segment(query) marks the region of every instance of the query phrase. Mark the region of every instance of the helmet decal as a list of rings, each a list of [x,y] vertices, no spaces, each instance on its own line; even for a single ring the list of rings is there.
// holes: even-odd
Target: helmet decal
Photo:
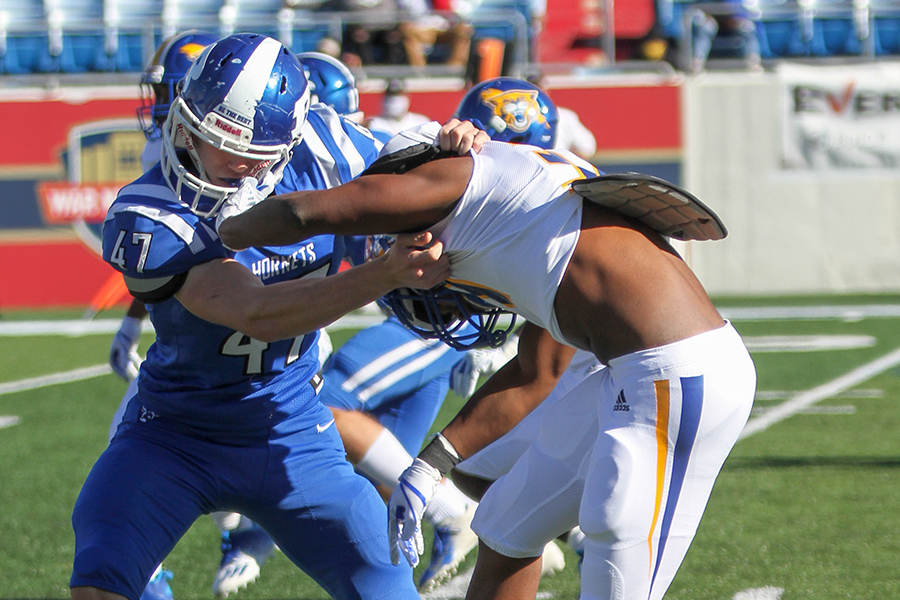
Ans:
[[[546,116],[542,114],[537,99],[539,93],[535,90],[503,90],[492,88],[486,88],[481,93],[482,102],[492,108],[494,116],[499,118],[504,125],[494,126],[501,131],[507,127],[517,132],[525,132],[535,121],[550,129]],[[498,123],[492,118],[491,124]]]
[[[510,77],[498,77],[480,83],[474,86],[465,94],[454,115],[461,120],[469,120],[486,131],[493,140],[534,145],[546,149],[551,149],[555,146],[559,113],[546,91],[526,80]]]

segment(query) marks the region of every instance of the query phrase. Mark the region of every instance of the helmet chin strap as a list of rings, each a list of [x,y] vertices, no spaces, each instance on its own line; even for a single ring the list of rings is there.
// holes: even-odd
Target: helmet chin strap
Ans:
[[[197,153],[192,134],[186,130],[183,123],[177,123],[175,127],[183,144],[189,155],[200,179],[205,181],[209,181],[209,178],[203,166],[198,153]]]

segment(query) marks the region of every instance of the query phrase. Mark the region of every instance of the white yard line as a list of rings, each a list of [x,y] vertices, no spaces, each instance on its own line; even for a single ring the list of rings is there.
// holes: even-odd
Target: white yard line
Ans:
[[[121,324],[121,319],[99,319],[95,320],[65,320],[29,321],[0,321],[0,336],[18,337],[25,336],[50,335],[77,336],[103,334],[113,334],[117,332]],[[380,314],[352,314],[344,316],[325,328],[329,331],[334,331],[344,329],[361,328],[381,322],[385,319],[384,315]],[[144,320],[142,327],[142,332],[150,332],[154,331],[152,324],[148,320]]]
[[[876,304],[872,305],[773,307],[743,307],[721,308],[720,312],[725,318],[736,321],[782,320],[789,319],[829,319],[856,320],[864,318],[900,318],[900,304]],[[0,321],[0,336],[53,335],[81,335],[107,333],[116,333],[121,322],[119,319],[103,319],[85,320],[77,319],[66,321]],[[361,327],[379,322],[385,318],[381,315],[370,311],[358,311],[340,319],[325,329],[334,330]],[[145,320],[144,331],[152,331],[152,326]]]
[[[103,364],[54,374],[4,383],[0,383],[0,395],[18,392],[64,383],[68,383],[87,379],[111,373],[113,369],[107,364]]]
[[[874,304],[872,305],[857,305],[835,306],[830,305],[814,306],[779,307],[742,307],[720,308],[719,311],[725,318],[736,321],[819,319],[837,319],[854,321],[865,318],[895,318],[900,317],[900,305],[894,304]]]
[[[20,418],[16,416],[0,416],[0,429],[10,427],[16,425],[20,422]]]
[[[741,591],[734,595],[733,600],[779,600],[783,594],[785,590],[781,588],[770,586],[762,588],[753,588]]]
[[[422,600],[464,600],[474,569],[473,567],[465,571],[459,573],[442,585],[429,592],[422,594]],[[552,593],[548,592],[539,592],[536,597],[537,600],[549,600],[554,597]]]
[[[793,415],[826,398],[832,397],[881,373],[900,364],[900,348],[874,361],[859,367],[831,381],[796,395],[791,399],[770,409],[763,415],[749,421],[739,437],[743,439],[761,431]]]

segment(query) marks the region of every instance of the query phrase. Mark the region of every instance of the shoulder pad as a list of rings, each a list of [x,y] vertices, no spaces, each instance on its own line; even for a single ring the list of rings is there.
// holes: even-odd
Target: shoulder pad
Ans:
[[[690,193],[660,178],[636,173],[618,173],[575,181],[572,185],[573,191],[588,200],[640,221],[662,234],[680,240],[718,240],[727,237],[725,225],[717,215]]]
[[[434,160],[456,156],[455,152],[442,150],[441,148],[430,143],[422,142],[383,156],[379,158],[366,169],[361,175],[380,174],[401,174]]]

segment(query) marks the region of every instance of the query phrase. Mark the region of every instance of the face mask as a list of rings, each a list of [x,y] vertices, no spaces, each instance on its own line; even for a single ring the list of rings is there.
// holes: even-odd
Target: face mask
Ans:
[[[389,95],[384,97],[383,104],[383,116],[394,119],[399,119],[407,113],[409,106],[409,99],[407,96],[399,95]]]

